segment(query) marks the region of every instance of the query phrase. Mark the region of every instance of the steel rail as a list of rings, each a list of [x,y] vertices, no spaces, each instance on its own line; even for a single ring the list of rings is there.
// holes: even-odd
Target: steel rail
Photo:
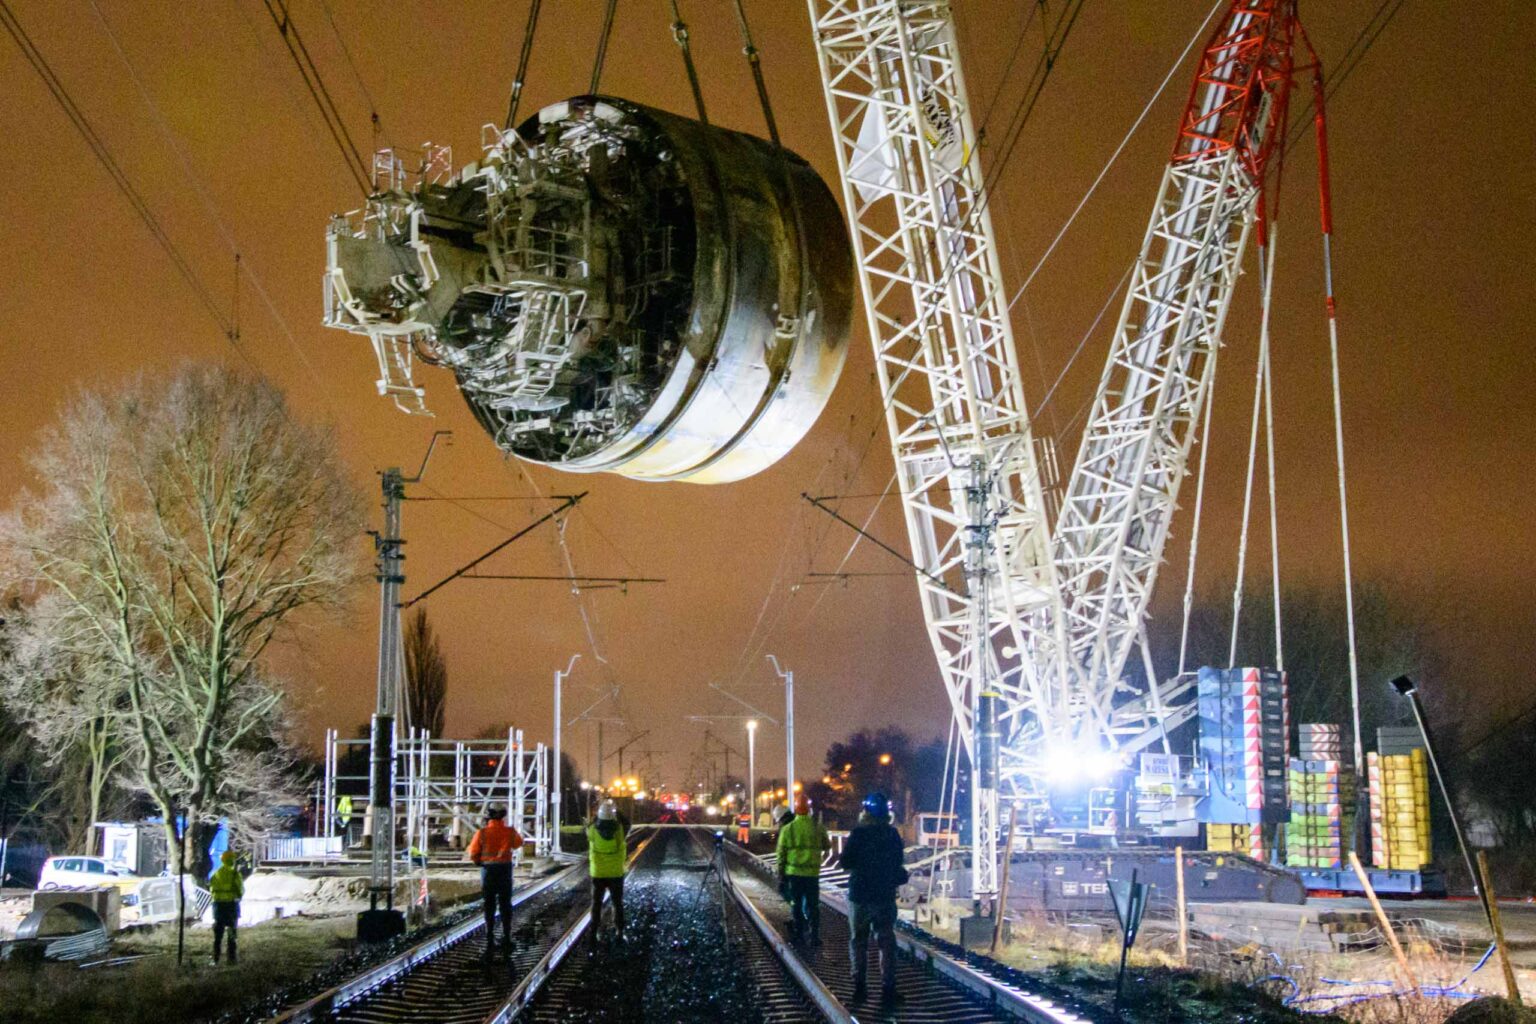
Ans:
[[[543,985],[555,972],[591,924],[592,913],[589,906],[524,977],[508,996],[501,1006],[487,1017],[485,1024],[507,1024],[518,1017],[529,1005]],[[626,861],[626,870],[633,865],[642,853],[660,833],[658,828],[653,828],[648,836],[636,846]]]
[[[987,1000],[995,1009],[1035,1024],[1091,1024],[1089,1018],[1056,1005],[1053,1001],[1036,996],[960,961],[924,942],[918,936],[899,930],[894,934],[898,948],[981,999]],[[848,902],[840,894],[822,893],[822,902],[846,916],[849,911]]]
[[[749,898],[739,890],[726,870],[724,888],[728,891],[745,918],[752,924],[790,977],[831,1024],[856,1024],[856,1020],[814,972],[810,969]]]
[[[322,1020],[390,981],[413,970],[484,925],[483,917],[471,915],[460,922],[388,960],[365,970],[352,978],[266,1020],[264,1024],[304,1024]],[[518,906],[569,877],[580,866],[578,861],[514,892],[511,905]]]
[[[898,930],[895,935],[898,949],[998,1012],[1035,1024],[1091,1024],[1091,1018],[1083,1016],[962,962],[907,932]],[[771,870],[768,865],[739,846],[731,845],[727,848],[752,872],[765,881],[771,878]],[[849,914],[848,900],[843,894],[824,887],[821,891],[821,903],[847,918]]]

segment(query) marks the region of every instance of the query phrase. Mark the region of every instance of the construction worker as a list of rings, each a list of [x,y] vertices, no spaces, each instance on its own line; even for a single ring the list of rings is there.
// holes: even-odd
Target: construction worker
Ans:
[[[896,949],[894,926],[897,919],[896,890],[909,879],[903,862],[904,843],[891,823],[890,803],[883,793],[873,791],[864,799],[858,823],[848,836],[839,859],[839,865],[849,873],[848,894],[850,913],[850,956],[854,988],[852,1000],[856,1005],[867,997],[866,981],[869,937],[873,930],[881,957],[882,1000],[888,1007],[902,1001],[896,987]]]
[[[781,804],[773,807],[771,813],[771,821],[774,832],[775,848],[784,828],[794,817],[794,811],[786,804]],[[781,870],[778,874],[778,892],[786,903],[792,902],[786,876]]]
[[[626,828],[612,799],[604,799],[599,805],[595,819],[586,829],[591,887],[591,922],[589,927],[590,945],[595,951],[604,895],[609,894],[614,909],[613,918],[616,939],[622,941],[624,936],[623,885],[627,861]]]
[[[486,940],[486,956],[494,953],[496,916],[500,913],[503,938],[503,951],[509,953],[511,948],[511,898],[513,887],[513,860],[515,851],[523,846],[524,840],[517,830],[507,825],[505,808],[495,805],[487,809],[485,823],[472,837],[468,850],[469,859],[481,869],[483,906]]]
[[[220,856],[221,865],[210,875],[209,886],[213,901],[213,944],[212,959],[214,964],[219,964],[222,940],[227,929],[228,937],[228,960],[231,965],[237,963],[237,930],[240,913],[240,902],[243,897],[243,879],[236,865],[236,854],[227,849]]]
[[[752,817],[749,810],[744,810],[738,817],[737,822],[738,826],[737,835],[737,840],[740,845],[747,846],[750,842],[750,831],[752,823]]]
[[[780,886],[792,908],[791,941],[798,942],[808,937],[812,947],[820,944],[820,919],[819,878],[824,852],[831,849],[831,840],[824,826],[810,816],[810,803],[805,794],[797,796],[793,813],[781,827],[777,841],[777,858]]]
[[[353,802],[350,795],[344,794],[338,798],[336,808],[336,821],[344,842],[348,840],[348,830],[353,813]]]

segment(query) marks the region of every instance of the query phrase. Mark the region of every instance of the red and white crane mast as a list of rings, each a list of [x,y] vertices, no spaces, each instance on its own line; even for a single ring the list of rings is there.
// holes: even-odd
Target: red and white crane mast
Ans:
[[[1295,0],[1235,0],[1204,51],[1137,260],[1054,532],[1054,552],[1071,639],[1069,656],[1057,666],[1069,673],[1067,687],[1081,703],[1072,744],[1128,753],[1151,742],[1194,711],[1190,702],[1173,711],[1169,704],[1188,692],[1187,680],[1160,692],[1157,685],[1125,701],[1124,668],[1135,647],[1145,647],[1145,618],[1198,423],[1213,382],[1222,332],[1250,232],[1262,220],[1266,171],[1283,136],[1294,69],[1293,50],[1298,29]]]

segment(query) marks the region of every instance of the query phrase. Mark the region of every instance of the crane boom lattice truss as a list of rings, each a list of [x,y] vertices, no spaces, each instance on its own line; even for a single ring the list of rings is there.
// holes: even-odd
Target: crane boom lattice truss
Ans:
[[[1260,213],[1265,167],[1272,145],[1283,132],[1292,68],[1294,1],[1237,0],[1204,51],[1171,160],[1165,171],[1057,521],[1054,552],[1068,617],[1069,657],[1056,666],[1078,677],[1068,686],[1083,701],[1081,722],[1113,749],[1145,746],[1170,723],[1156,688],[1117,705],[1125,663],[1143,635],[1143,626],[1197,424],[1210,389],[1225,321],[1248,237]]]
[[[996,892],[997,787],[1036,793],[1051,757],[1130,754],[1194,712],[1186,681],[1131,687],[1121,675],[1137,645],[1150,666],[1143,626],[1197,424],[1210,388],[1224,324],[1249,234],[1262,219],[1265,166],[1283,129],[1294,69],[1295,0],[1235,0],[1206,46],[1142,246],[1054,531],[1047,512],[1055,456],[1032,436],[1024,397],[949,4],[943,0],[808,0],[876,364],[924,613],[942,676],[973,767],[974,893],[984,901]],[[1006,733],[1001,780],[986,758],[988,740]]]
[[[1043,692],[1031,652],[1050,651],[1056,644],[1037,630],[1062,621],[1045,504],[1049,453],[1038,450],[1032,437],[981,167],[971,147],[975,136],[947,2],[897,3],[887,0],[808,0],[884,406],[923,608],[941,675],[974,761],[975,718],[983,692],[998,692],[1003,708],[1045,722],[1065,710],[1065,695]],[[995,850],[996,784],[972,786],[976,836]],[[978,852],[976,892],[995,893],[995,857]]]

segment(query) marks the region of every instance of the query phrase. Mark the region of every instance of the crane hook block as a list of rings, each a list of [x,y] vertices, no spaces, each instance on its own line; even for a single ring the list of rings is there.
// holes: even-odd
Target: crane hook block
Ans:
[[[379,391],[407,412],[426,412],[424,389],[415,380],[417,361],[449,369],[474,415],[502,450],[523,459],[574,472],[611,472],[637,479],[723,483],[751,476],[784,456],[814,424],[836,384],[845,358],[853,301],[852,256],[842,217],[830,190],[804,160],[763,140],[610,97],[582,96],[546,107],[514,130],[484,129],[482,159],[455,170],[447,147],[426,146],[418,162],[385,150],[375,157],[373,192],[364,209],[332,220],[328,233],[325,324],[369,337],[380,365]]]

